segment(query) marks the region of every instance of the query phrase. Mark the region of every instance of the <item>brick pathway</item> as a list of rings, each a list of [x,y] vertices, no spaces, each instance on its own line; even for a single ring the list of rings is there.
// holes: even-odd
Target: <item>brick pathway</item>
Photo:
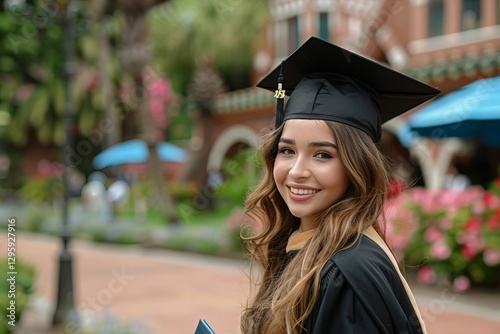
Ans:
[[[146,250],[139,247],[102,245],[76,240],[71,244],[74,257],[75,304],[81,310],[85,310],[86,319],[92,319],[96,314],[100,317],[107,310],[123,321],[131,323],[140,322],[148,326],[144,333],[161,334],[192,334],[200,317],[206,318],[218,334],[233,334],[239,332],[239,316],[249,290],[248,279],[245,274],[246,267],[242,261],[231,260],[170,251]],[[490,293],[471,292],[461,295],[454,294],[446,290],[432,289],[412,284],[430,334],[444,333],[465,334],[500,334],[500,292]],[[65,333],[49,328],[55,300],[57,265],[60,243],[58,238],[19,232],[17,240],[18,256],[36,265],[38,271],[36,284],[37,298],[20,325],[22,329],[18,333],[29,334],[41,333],[48,334]],[[4,234],[0,241],[4,245]]]

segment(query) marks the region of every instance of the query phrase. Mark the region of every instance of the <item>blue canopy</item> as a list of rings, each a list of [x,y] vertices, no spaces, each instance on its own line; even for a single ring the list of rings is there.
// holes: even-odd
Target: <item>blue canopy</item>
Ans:
[[[403,128],[399,133],[407,140],[410,135],[405,131],[410,130],[411,135],[438,139],[453,137],[467,139],[475,139],[492,146],[500,146],[500,76],[490,78],[480,79],[431,102],[407,118],[408,129]]]
[[[149,154],[147,144],[141,140],[134,139],[129,141],[123,142],[110,147],[104,150],[93,158],[93,164],[96,169],[102,169],[107,167],[121,165],[131,163],[143,163],[147,161]],[[157,150],[160,161],[171,162],[182,162],[186,160],[187,154],[185,150],[170,143],[166,142],[162,142],[157,145]]]

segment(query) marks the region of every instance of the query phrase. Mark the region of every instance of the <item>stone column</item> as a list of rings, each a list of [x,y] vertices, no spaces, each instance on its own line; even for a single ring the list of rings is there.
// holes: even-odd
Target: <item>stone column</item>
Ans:
[[[414,143],[410,148],[410,154],[417,158],[421,167],[426,188],[433,190],[442,189],[444,186],[445,178],[453,156],[462,150],[463,143],[460,139],[450,138],[439,140],[439,141],[427,138],[417,138]]]

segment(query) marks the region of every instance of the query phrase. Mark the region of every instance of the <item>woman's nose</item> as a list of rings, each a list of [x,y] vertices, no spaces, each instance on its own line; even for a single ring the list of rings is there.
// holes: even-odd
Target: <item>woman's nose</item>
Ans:
[[[310,176],[311,174],[307,161],[306,162],[304,158],[301,157],[297,157],[299,158],[295,159],[289,171],[289,175],[293,178],[297,179],[302,178],[306,178]]]

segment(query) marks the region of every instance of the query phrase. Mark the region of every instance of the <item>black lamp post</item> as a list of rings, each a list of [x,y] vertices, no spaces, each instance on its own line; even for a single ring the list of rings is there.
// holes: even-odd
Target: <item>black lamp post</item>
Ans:
[[[74,308],[72,261],[72,255],[69,249],[69,245],[71,234],[69,228],[69,201],[70,195],[69,182],[69,169],[71,166],[71,160],[69,154],[71,152],[73,131],[73,111],[71,89],[72,77],[75,71],[74,54],[74,29],[75,5],[74,1],[69,0],[66,7],[66,12],[63,21],[63,26],[65,35],[64,46],[64,52],[65,58],[63,72],[63,79],[65,90],[64,122],[66,133],[66,139],[62,154],[62,158],[64,167],[63,177],[64,191],[62,225],[61,231],[62,249],[59,258],[59,273],[57,291],[57,303],[53,318],[53,325],[60,325],[68,321],[71,314]]]

